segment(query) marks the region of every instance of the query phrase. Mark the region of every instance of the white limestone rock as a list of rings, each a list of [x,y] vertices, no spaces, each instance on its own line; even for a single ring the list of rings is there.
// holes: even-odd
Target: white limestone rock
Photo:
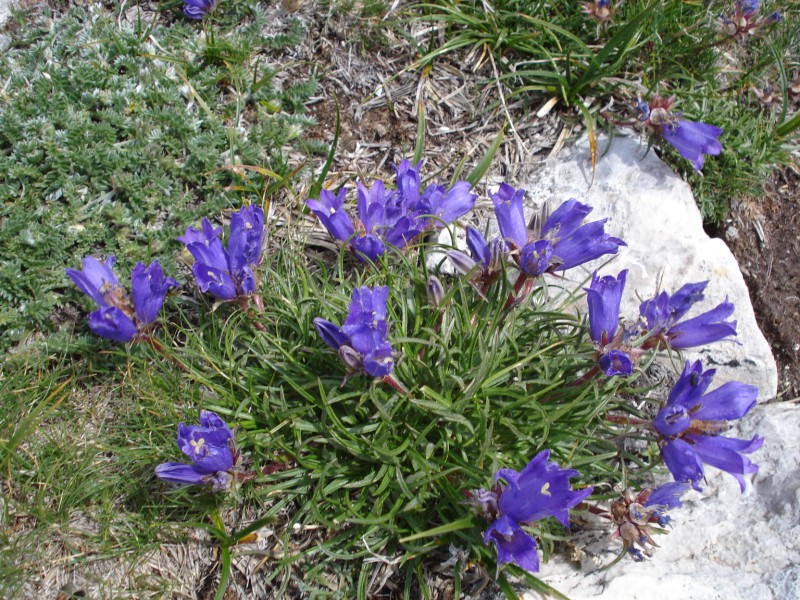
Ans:
[[[748,439],[757,434],[766,438],[764,447],[749,457],[761,467],[743,495],[734,477],[709,467],[702,494],[690,491],[684,500],[684,506],[670,511],[674,526],[669,534],[656,539],[659,546],[650,561],[638,563],[626,558],[607,570],[597,569],[598,563],[609,564],[616,554],[612,551],[584,562],[583,569],[578,569],[556,558],[543,565],[538,577],[573,600],[605,599],[626,600],[781,600],[800,598],[800,440],[800,407],[794,403],[758,405],[741,423],[739,431],[726,434]],[[530,591],[523,594],[525,600],[540,599],[540,595]],[[611,549],[619,551],[619,542],[610,542]]]
[[[658,289],[672,293],[686,283],[709,280],[704,300],[696,304],[686,318],[690,318],[714,307],[728,297],[736,306],[734,317],[738,323],[738,342],[727,341],[684,352],[684,358],[691,360],[701,359],[706,368],[716,367],[715,385],[734,380],[758,386],[760,402],[772,398],[777,392],[777,368],[768,343],[757,326],[746,285],[733,255],[722,240],[709,238],[703,229],[701,216],[688,185],[651,151],[635,137],[617,136],[610,141],[602,136],[598,142],[598,162],[593,176],[587,138],[565,149],[553,158],[534,166],[530,172],[519,176],[508,183],[526,189],[526,218],[543,202],[550,201],[553,208],[572,197],[595,208],[586,220],[607,218],[606,231],[628,243],[609,265],[607,257],[565,272],[566,278],[577,285],[588,280],[596,268],[603,274],[616,274],[623,269],[629,269],[620,316],[632,321],[637,318],[640,300],[654,296]],[[497,232],[495,224],[490,227],[490,237]]]

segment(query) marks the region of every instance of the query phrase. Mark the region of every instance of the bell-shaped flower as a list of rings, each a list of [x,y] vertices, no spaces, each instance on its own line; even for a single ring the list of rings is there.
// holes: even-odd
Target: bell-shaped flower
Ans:
[[[184,0],[184,6],[183,10],[186,17],[195,20],[200,20],[215,6],[215,0]]]
[[[667,510],[682,506],[681,497],[689,488],[688,483],[672,482],[655,488],[649,487],[636,494],[628,490],[618,499],[611,502],[609,513],[615,528],[612,538],[620,538],[626,551],[637,561],[652,556],[653,548],[658,546],[651,536],[655,533],[665,533],[664,527],[671,521],[670,517],[666,514]]]
[[[184,243],[195,260],[192,269],[201,291],[224,301],[234,300],[254,294],[257,287],[254,270],[261,262],[262,249],[266,239],[263,210],[255,205],[241,208],[231,219],[229,240],[226,249],[220,239],[222,228],[215,229],[207,219],[203,219],[201,231],[189,227],[185,235],[177,239]]]
[[[319,200],[307,200],[306,204],[309,208],[319,219],[332,236],[339,241],[346,242],[353,234],[355,229],[351,219],[344,209],[344,202],[347,190],[343,188],[335,195],[330,191],[325,189],[321,190]]]
[[[675,148],[683,157],[691,161],[695,170],[699,171],[703,167],[706,155],[720,155],[722,147],[718,139],[724,131],[719,127],[700,122],[696,122],[685,119],[681,114],[670,110],[675,98],[666,99],[654,94],[649,103],[640,100],[637,105],[637,110],[640,122],[654,135],[662,138]]]
[[[676,350],[704,345],[736,335],[736,321],[726,321],[734,312],[734,304],[726,300],[714,308],[696,317],[682,321],[679,320],[690,310],[693,305],[704,297],[703,292],[709,282],[708,281],[684,285],[672,295],[662,292],[654,297],[645,301],[640,304],[640,315],[646,324],[646,330],[641,332],[649,338],[645,341],[645,347],[654,347],[663,342]]]
[[[232,481],[237,477],[237,468],[239,461],[239,454],[235,447],[233,432],[219,416],[210,411],[201,411],[199,426],[180,423],[177,438],[178,445],[182,452],[191,460],[192,464],[169,462],[158,465],[155,469],[155,474],[160,478],[170,482],[187,485],[212,485],[212,491],[228,490]]]
[[[137,263],[132,272],[132,299],[120,284],[112,269],[116,259],[112,255],[103,263],[92,257],[85,257],[82,262],[82,270],[68,268],[64,271],[79,289],[95,301],[99,308],[88,315],[88,326],[96,334],[116,342],[125,343],[147,330],[155,321],[164,301],[167,291],[178,284],[173,278],[165,276],[159,262],[155,260],[147,267],[142,263]]]
[[[341,327],[321,318],[315,318],[314,324],[322,340],[339,353],[340,359],[345,363],[348,373],[364,372],[373,377],[379,378],[388,376],[394,369],[393,350],[387,339],[388,329],[386,318],[386,308],[388,297],[388,287],[384,286],[373,288],[366,287],[354,289],[347,319]]]
[[[751,441],[724,437],[720,435],[729,428],[728,422],[744,417],[755,405],[758,391],[756,387],[737,382],[728,382],[710,392],[706,393],[715,373],[714,369],[703,371],[700,361],[691,364],[687,361],[683,372],[657,414],[652,425],[659,436],[659,444],[663,459],[676,481],[688,481],[699,491],[699,482],[704,476],[704,464],[726,471],[739,481],[741,489],[745,490],[744,475],[757,472],[758,467],[745,456],[759,449],[765,440],[755,435]]]
[[[584,224],[583,220],[593,209],[573,199],[564,202],[544,222],[539,232],[529,232],[524,218],[523,207],[524,190],[517,190],[503,183],[495,194],[490,194],[494,203],[496,217],[502,238],[515,253],[515,259],[520,269],[529,277],[570,269],[607,254],[616,254],[620,246],[625,242],[604,232],[605,219]],[[536,239],[529,241],[532,233],[536,233]]]
[[[719,155],[722,151],[722,147],[718,139],[724,131],[719,127],[704,123],[683,119],[663,127],[661,136],[679,152],[681,156],[692,162],[695,170],[700,171],[704,167],[705,155]]]
[[[499,515],[485,532],[484,539],[485,544],[494,543],[498,554],[498,564],[512,562],[530,571],[538,571],[539,565],[536,541],[521,527],[547,517],[554,517],[565,526],[569,527],[569,510],[577,505],[592,493],[591,487],[578,491],[571,490],[569,479],[577,475],[578,471],[562,469],[555,463],[549,460],[550,450],[544,450],[535,456],[521,472],[510,469],[501,469],[496,475],[496,479],[505,481],[507,485],[495,493],[498,497],[496,505]]]
[[[613,376],[617,375],[626,376],[632,374],[633,364],[629,354],[618,348],[620,341],[618,336],[620,304],[628,271],[623,269],[616,278],[610,276],[598,277],[597,272],[593,273],[591,284],[586,288],[591,340],[595,342],[599,356],[599,364],[607,376]]]
[[[343,208],[346,191],[343,187],[336,196],[326,190],[321,191],[319,200],[307,199],[307,205],[334,238],[344,243],[363,261],[375,261],[385,253],[387,244],[401,249],[427,231],[435,230],[457,219],[473,208],[476,196],[470,192],[470,184],[464,181],[458,182],[449,188],[437,184],[429,185],[423,191],[419,171],[423,162],[413,165],[406,159],[394,167],[396,172],[396,189],[390,191],[382,180],[376,180],[369,188],[360,181],[357,185],[357,209],[358,219],[354,222]]]

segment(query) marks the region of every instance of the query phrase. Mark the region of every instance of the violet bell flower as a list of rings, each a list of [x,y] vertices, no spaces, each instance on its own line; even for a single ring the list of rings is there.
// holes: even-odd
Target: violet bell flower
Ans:
[[[469,192],[471,185],[465,181],[458,182],[449,188],[436,184],[428,186],[422,190],[419,172],[422,162],[413,165],[406,159],[395,166],[397,184],[395,190],[388,190],[383,180],[376,180],[369,188],[361,182],[357,182],[357,206],[358,220],[354,223],[343,207],[346,193],[344,188],[335,195],[327,190],[321,190],[319,200],[307,199],[307,205],[334,238],[345,243],[361,261],[375,261],[386,252],[386,243],[397,248],[402,248],[427,231],[435,230],[454,221],[473,208],[477,196]]]
[[[261,262],[262,248],[266,240],[264,211],[259,206],[246,206],[231,217],[230,232],[226,250],[220,239],[222,228],[215,229],[207,219],[203,219],[201,231],[189,226],[185,235],[177,239],[185,244],[187,249],[195,259],[192,269],[201,291],[224,301],[233,300],[254,294],[257,286],[254,270]]]
[[[573,198],[561,204],[544,222],[538,239],[529,242],[529,233],[523,214],[523,190],[517,190],[503,182],[496,193],[490,194],[493,202],[501,236],[515,253],[515,259],[520,269],[529,277],[535,277],[545,273],[567,270],[608,254],[616,254],[620,246],[627,245],[622,240],[611,236],[604,231],[605,219],[584,224],[583,220],[593,209]]]
[[[484,544],[494,543],[497,549],[498,565],[511,562],[529,571],[535,572],[539,570],[539,562],[536,540],[521,527],[547,517],[554,517],[565,526],[569,527],[569,510],[577,505],[592,493],[593,488],[589,487],[579,491],[571,490],[569,479],[577,475],[578,471],[562,469],[555,462],[549,461],[550,450],[544,450],[536,455],[521,472],[510,469],[501,469],[496,475],[496,479],[505,481],[507,485],[492,492],[478,490],[481,504],[489,508],[496,506],[497,514],[488,516],[496,518],[484,534]],[[496,496],[496,503],[487,498],[487,493]]]
[[[186,17],[195,20],[199,20],[205,17],[208,12],[215,6],[215,0],[184,0],[184,6],[183,10]]]
[[[624,549],[635,560],[639,561],[652,555],[653,548],[658,546],[650,535],[654,533],[665,533],[664,528],[671,520],[665,511],[682,506],[681,497],[689,488],[688,483],[670,482],[655,488],[649,487],[636,494],[628,490],[618,499],[610,503],[610,516],[616,527],[612,537],[622,539]]]
[[[649,104],[639,100],[637,107],[639,119],[653,134],[664,139],[678,151],[681,156],[691,161],[695,170],[700,171],[703,167],[706,155],[720,155],[722,147],[718,139],[724,131],[719,127],[700,122],[691,121],[683,118],[681,114],[670,111],[675,98],[665,99],[654,94]]]
[[[715,373],[714,369],[703,370],[700,361],[690,364],[687,360],[683,372],[655,417],[653,425],[659,436],[659,446],[666,465],[676,481],[691,482],[695,489],[700,490],[699,482],[704,476],[704,463],[725,471],[736,477],[743,493],[746,487],[744,475],[758,472],[758,466],[750,461],[745,455],[756,451],[762,446],[764,439],[756,435],[750,440],[723,437],[719,435],[729,428],[728,421],[742,418],[755,406],[758,392],[756,387],[737,382],[728,382],[710,392],[706,393]]]
[[[630,355],[619,348],[621,336],[617,336],[617,331],[619,327],[619,312],[622,295],[628,270],[622,270],[616,278],[610,276],[598,277],[597,272],[593,273],[591,284],[586,289],[590,328],[590,337],[594,341],[599,353],[599,364],[604,373],[608,376],[626,376],[632,374],[633,364]]]
[[[646,324],[646,331],[640,332],[648,337],[644,343],[644,348],[651,348],[663,343],[674,349],[682,349],[700,346],[737,335],[736,328],[738,322],[725,320],[733,314],[735,307],[727,299],[712,309],[690,319],[679,321],[695,303],[703,299],[707,281],[684,285],[672,295],[662,292],[653,298],[646,300],[640,304],[640,315]]]
[[[191,459],[192,464],[169,462],[158,465],[155,469],[155,474],[163,480],[184,485],[211,485],[212,491],[220,491],[229,489],[231,483],[236,477],[236,468],[239,461],[239,454],[235,447],[233,432],[223,420],[213,412],[203,410],[200,414],[200,425],[187,425],[180,423],[178,431],[177,441],[179,448]]]
[[[321,318],[314,319],[314,325],[324,342],[337,351],[349,374],[359,372],[364,372],[373,377],[379,378],[388,376],[394,369],[393,350],[387,339],[388,327],[386,320],[386,308],[388,296],[388,287],[384,286],[370,288],[366,286],[354,289],[348,315],[342,327]]]
[[[85,257],[82,262],[82,270],[67,268],[65,272],[81,291],[94,300],[99,308],[89,314],[88,323],[91,330],[98,335],[116,342],[123,343],[130,341],[154,323],[163,304],[167,292],[170,288],[178,285],[175,279],[165,276],[158,259],[146,267],[140,262],[134,267],[131,277],[132,299],[120,284],[112,269],[116,259],[112,255],[103,263],[92,257]]]

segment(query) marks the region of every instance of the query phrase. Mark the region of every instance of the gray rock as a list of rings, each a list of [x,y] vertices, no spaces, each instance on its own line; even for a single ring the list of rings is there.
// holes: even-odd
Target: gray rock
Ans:
[[[758,386],[760,400],[773,399],[777,390],[777,368],[768,343],[757,326],[746,286],[734,256],[722,240],[709,238],[703,229],[701,216],[688,185],[652,152],[646,152],[646,145],[634,137],[618,136],[609,142],[609,138],[599,138],[597,169],[592,173],[587,138],[583,139],[509,183],[526,189],[526,217],[530,216],[535,208],[548,201],[554,207],[572,197],[594,207],[589,219],[609,218],[605,230],[628,243],[611,262],[605,258],[566,272],[567,287],[580,285],[588,280],[595,268],[602,274],[616,274],[623,269],[629,269],[620,316],[632,321],[637,318],[640,300],[654,296],[657,291],[673,292],[686,283],[710,280],[704,300],[695,305],[687,318],[713,308],[727,297],[735,304],[739,335],[736,341],[719,342],[683,353],[684,359],[701,359],[706,368],[717,368],[716,385],[732,379]]]
[[[12,43],[12,39],[8,36],[4,34],[0,34],[0,53],[6,52],[10,48]]]
[[[626,558],[607,570],[597,568],[611,562],[620,548],[619,542],[606,542],[612,548],[577,569],[557,559],[543,565],[539,577],[573,600],[585,600],[599,598],[655,600],[719,599],[732,600],[783,600],[800,598],[800,435],[800,407],[794,403],[758,405],[742,422],[738,431],[726,434],[748,439],[757,434],[767,438],[762,449],[750,456],[761,467],[743,495],[732,475],[706,468],[707,479],[702,494],[690,492],[684,500],[684,506],[670,511],[674,526],[670,533],[657,539],[659,545],[650,561],[638,563]],[[525,600],[540,598],[535,592],[525,592]]]

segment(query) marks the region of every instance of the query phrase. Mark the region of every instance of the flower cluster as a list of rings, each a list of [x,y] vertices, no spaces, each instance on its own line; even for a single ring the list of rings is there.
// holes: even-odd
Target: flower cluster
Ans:
[[[255,293],[257,285],[254,269],[260,264],[262,248],[266,240],[263,210],[257,206],[246,206],[231,217],[230,234],[226,249],[219,238],[222,232],[221,228],[215,229],[207,219],[203,219],[201,231],[189,227],[184,236],[178,238],[195,259],[192,269],[201,291],[208,293],[220,300],[227,301],[243,298]]]
[[[604,229],[605,219],[582,223],[593,209],[573,198],[563,203],[538,225],[530,229],[525,221],[523,204],[524,190],[502,183],[497,191],[491,194],[500,235],[489,244],[479,230],[467,227],[467,243],[471,252],[471,257],[460,251],[449,251],[448,256],[456,271],[469,277],[472,284],[482,293],[502,274],[507,260],[512,259],[520,274],[517,285],[518,292],[525,280],[546,274],[567,270],[608,254],[616,254],[620,246],[624,246],[625,242],[606,233]]]
[[[644,351],[664,347],[675,349],[691,348],[726,339],[736,335],[737,322],[726,320],[734,313],[734,305],[726,299],[714,308],[690,319],[681,320],[698,301],[703,300],[708,281],[686,284],[672,294],[662,292],[640,304],[638,321],[620,330],[619,325],[620,304],[627,274],[626,270],[619,273],[616,278],[609,276],[600,277],[594,272],[590,286],[586,288],[590,327],[590,335],[597,348],[600,367],[607,376],[631,374],[634,362]]]
[[[751,441],[724,437],[720,435],[729,428],[728,421],[739,419],[745,416],[756,403],[758,388],[737,382],[727,382],[711,392],[706,393],[715,373],[714,369],[703,370],[700,361],[690,364],[687,360],[683,372],[655,417],[653,425],[659,437],[659,445],[663,459],[676,481],[691,482],[694,488],[699,490],[699,482],[704,476],[704,463],[732,474],[737,479],[743,493],[746,486],[743,475],[757,472],[758,466],[752,463],[745,455],[756,451],[762,446],[764,439],[755,435]]]
[[[536,540],[522,528],[546,517],[554,517],[565,527],[569,527],[569,510],[584,501],[594,490],[590,487],[576,492],[571,489],[569,479],[577,475],[578,471],[562,469],[555,462],[549,461],[550,451],[544,450],[536,455],[521,472],[510,469],[502,469],[496,473],[496,479],[506,481],[506,487],[495,486],[492,491],[476,490],[470,494],[472,502],[481,509],[484,515],[493,521],[484,534],[484,543],[494,543],[497,549],[498,565],[514,563],[529,571],[535,572],[539,570],[539,562]]]
[[[731,38],[744,39],[750,36],[757,36],[762,34],[765,28],[776,23],[782,19],[781,14],[776,11],[765,17],[758,18],[758,13],[760,6],[760,0],[735,0],[734,12],[727,15],[719,15],[719,26],[723,33]]]
[[[638,120],[653,134],[662,138],[677,150],[682,157],[692,161],[695,170],[700,171],[704,165],[705,155],[720,155],[722,147],[718,139],[724,131],[719,127],[700,122],[691,121],[683,118],[681,114],[670,110],[675,98],[667,99],[654,95],[648,103],[640,100],[637,105]]]
[[[67,268],[65,272],[81,291],[93,299],[99,308],[90,314],[88,320],[89,327],[95,334],[119,343],[128,342],[146,331],[155,321],[169,289],[178,285],[172,277],[165,277],[158,259],[145,268],[144,263],[137,263],[132,272],[131,279],[132,299],[120,284],[112,269],[116,259],[112,255],[103,263],[92,257],[85,257],[82,262],[82,270]]]
[[[745,489],[744,476],[759,469],[746,457],[764,444],[759,435],[750,440],[723,437],[730,421],[744,417],[756,403],[757,388],[733,381],[708,392],[715,370],[703,370],[700,361],[687,365],[654,418],[616,421],[643,426],[655,441],[676,482],[636,493],[627,492],[611,503],[607,513],[628,554],[638,561],[652,554],[654,533],[661,532],[669,520],[666,511],[681,505],[680,497],[691,486],[698,489],[706,464],[730,472]],[[468,226],[466,236],[471,255],[453,249],[447,254],[451,262],[486,299],[488,288],[511,268],[519,274],[503,313],[547,274],[561,272],[617,252],[626,242],[605,232],[605,219],[585,222],[593,208],[572,198],[548,213],[547,205],[528,224],[524,216],[523,191],[504,183],[491,195],[500,234],[489,243],[477,229]],[[643,356],[665,349],[684,349],[735,337],[734,305],[727,300],[700,315],[685,318],[704,295],[708,282],[688,283],[673,293],[661,292],[640,303],[638,317],[632,324],[620,319],[620,308],[629,271],[623,270],[615,276],[594,274],[586,289],[589,329],[597,365],[587,369],[579,352],[575,352],[582,377],[630,375]],[[358,183],[358,219],[354,222],[344,209],[345,189],[335,194],[326,190],[307,204],[329,231],[364,261],[376,261],[390,245],[401,249],[417,237],[457,219],[473,207],[476,198],[465,181],[448,188],[440,185],[421,186],[418,165],[403,161],[395,167],[398,185],[391,191],[379,179],[370,188]],[[550,516],[569,528],[569,511],[585,501],[594,490],[589,486],[573,490],[570,480],[579,473],[550,461],[550,450],[542,450],[520,472],[508,468],[497,471],[493,488],[470,491],[470,500],[490,522],[482,541],[496,548],[498,567],[511,562],[529,571],[539,571],[538,545],[529,527]],[[245,206],[233,215],[225,245],[222,240],[223,230],[204,218],[200,229],[189,227],[179,239],[193,258],[192,271],[200,290],[222,301],[259,304],[257,272],[267,236],[264,211],[256,206]],[[168,290],[178,282],[165,276],[157,260],[147,267],[140,263],[133,270],[130,297],[113,272],[114,257],[102,262],[85,257],[82,270],[66,269],[67,276],[99,306],[89,317],[89,326],[96,334],[124,343],[146,332],[156,319]],[[313,319],[317,333],[345,364],[346,379],[360,372],[392,386],[406,396],[411,396],[395,376],[395,352],[388,338],[388,286],[354,288],[347,316],[341,326],[322,318]],[[232,429],[214,412],[201,411],[198,425],[179,424],[177,443],[191,463],[166,462],[155,467],[156,477],[169,482],[223,491],[256,475],[244,472]],[[669,111],[669,101],[646,104],[646,122],[700,167],[711,142],[698,142],[694,136],[706,131],[719,151],[717,127],[685,121]],[[429,304],[439,313],[433,329],[441,332],[446,311],[457,301],[436,275],[429,274],[425,286]]]
[[[186,485],[210,485],[213,491],[221,491],[229,489],[232,482],[240,476],[240,456],[235,447],[234,434],[225,422],[216,414],[210,411],[200,411],[200,425],[191,425],[179,424],[177,442],[180,449],[193,463],[189,465],[173,462],[164,463],[156,467],[155,474],[165,481]]]
[[[393,351],[387,339],[388,329],[386,318],[388,287],[383,286],[374,288],[364,287],[354,289],[348,315],[342,327],[321,318],[315,318],[314,323],[321,338],[333,349],[337,351],[349,374],[363,372],[373,377],[379,378],[388,376],[394,368]]]
[[[636,494],[628,490],[618,499],[611,502],[609,514],[615,528],[612,538],[622,539],[624,549],[635,560],[639,561],[652,555],[652,549],[658,546],[652,538],[653,533],[664,533],[663,529],[671,520],[665,511],[682,506],[681,496],[689,489],[689,485],[680,482],[665,483],[657,488],[649,487]]]
[[[397,181],[396,190],[388,190],[383,180],[376,180],[369,189],[359,181],[357,185],[357,204],[358,218],[354,224],[344,207],[347,189],[343,188],[336,194],[323,189],[318,200],[308,200],[307,205],[334,238],[345,243],[361,261],[374,261],[384,254],[387,244],[399,248],[403,248],[423,233],[434,230],[454,221],[472,209],[477,196],[470,192],[471,185],[465,181],[459,181],[449,188],[436,184],[422,188],[419,171],[422,161],[413,167],[407,159],[395,166]]]

